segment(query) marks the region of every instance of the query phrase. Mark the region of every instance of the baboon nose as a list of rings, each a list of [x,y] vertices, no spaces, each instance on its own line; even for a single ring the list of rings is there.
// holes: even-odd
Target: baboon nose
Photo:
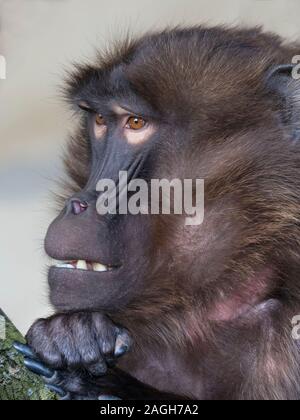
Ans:
[[[81,201],[77,199],[73,199],[71,202],[71,206],[72,212],[74,215],[78,215],[84,212],[88,209],[88,203],[84,201]]]

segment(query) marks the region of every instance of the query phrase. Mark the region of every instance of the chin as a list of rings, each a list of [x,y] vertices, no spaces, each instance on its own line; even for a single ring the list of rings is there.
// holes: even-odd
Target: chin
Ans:
[[[126,279],[126,271],[123,266],[111,266],[98,263],[86,263],[81,260],[77,261],[59,263],[51,267],[48,274],[48,279],[50,291],[50,300],[53,306],[59,311],[85,311],[100,310],[113,311],[122,308],[130,301],[131,295],[130,289],[134,288],[133,282]]]

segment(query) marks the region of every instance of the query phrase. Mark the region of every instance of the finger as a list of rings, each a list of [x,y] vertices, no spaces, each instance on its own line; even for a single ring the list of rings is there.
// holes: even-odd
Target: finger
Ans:
[[[48,379],[50,379],[55,375],[55,371],[49,368],[40,362],[38,361],[27,358],[25,358],[24,361],[24,363],[27,369],[36,374],[40,376],[42,376]]]
[[[95,363],[88,364],[86,367],[90,374],[97,377],[97,376],[100,377],[105,375],[107,371],[107,366],[104,360],[100,360]]]
[[[67,393],[65,396],[60,398],[61,401],[68,401],[74,399],[72,398],[70,393]]]
[[[69,396],[67,392],[62,388],[58,386],[49,384],[47,384],[46,387],[48,389],[52,392],[58,395],[61,399],[65,399],[68,395]]]
[[[107,359],[111,360],[115,358],[114,354],[116,338],[119,330],[119,328],[113,324],[110,320],[102,315],[98,314],[93,314],[93,320],[94,336],[97,337],[97,346],[99,349],[101,354],[107,362]]]
[[[127,330],[123,329],[120,329],[115,343],[115,347],[114,356],[118,358],[122,356],[129,351],[132,345],[132,340]]]
[[[27,358],[34,359],[38,359],[38,357],[36,355],[28,345],[23,344],[19,342],[15,342],[14,341],[13,346],[15,349],[17,351],[23,356]]]

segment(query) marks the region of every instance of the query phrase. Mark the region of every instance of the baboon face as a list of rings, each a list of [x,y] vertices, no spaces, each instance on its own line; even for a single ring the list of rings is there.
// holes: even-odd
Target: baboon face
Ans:
[[[210,299],[205,293],[217,287],[221,296],[238,281],[237,297],[215,311],[216,316],[231,318],[247,300],[258,300],[268,292],[275,280],[278,260],[274,261],[276,238],[283,240],[279,227],[287,225],[293,213],[286,185],[276,174],[291,179],[290,161],[293,142],[284,138],[294,139],[296,132],[291,112],[284,118],[291,76],[277,66],[286,58],[274,40],[271,48],[267,36],[257,40],[251,35],[203,29],[166,32],[126,43],[113,54],[103,57],[93,66],[79,66],[67,82],[67,97],[77,111],[78,128],[71,141],[66,160],[68,170],[75,185],[60,215],[50,227],[46,239],[46,252],[61,263],[50,269],[49,276],[52,303],[59,310],[95,309],[114,310],[130,305],[159,304],[172,296],[173,305],[201,298],[204,306]],[[108,178],[118,184],[120,171],[127,171],[128,182],[141,178],[149,184],[154,179],[203,179],[205,183],[205,220],[200,226],[185,226],[185,215],[121,214],[100,215],[97,211],[98,181]],[[253,279],[258,279],[254,293],[252,287]],[[285,202],[290,204],[284,213]]]

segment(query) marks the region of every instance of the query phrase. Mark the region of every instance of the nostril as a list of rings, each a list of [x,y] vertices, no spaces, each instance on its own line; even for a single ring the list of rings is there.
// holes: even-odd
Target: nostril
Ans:
[[[74,215],[78,215],[82,213],[87,210],[88,206],[88,203],[83,201],[78,200],[74,199],[76,200],[72,200],[72,211]]]

